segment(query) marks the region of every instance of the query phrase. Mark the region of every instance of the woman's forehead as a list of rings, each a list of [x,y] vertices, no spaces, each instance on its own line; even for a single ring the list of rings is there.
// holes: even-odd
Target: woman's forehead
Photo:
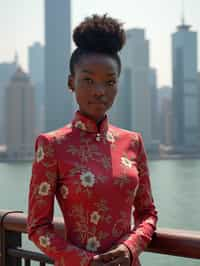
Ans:
[[[108,55],[94,54],[90,54],[92,55],[86,55],[81,58],[76,66],[77,70],[80,72],[91,74],[97,71],[102,71],[107,73],[111,75],[111,74],[113,75],[118,73],[118,65],[115,59],[114,59]]]

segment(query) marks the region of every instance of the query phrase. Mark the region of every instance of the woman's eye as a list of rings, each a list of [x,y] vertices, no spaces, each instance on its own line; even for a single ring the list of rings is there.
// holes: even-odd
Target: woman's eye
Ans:
[[[84,78],[84,81],[88,84],[93,84],[93,80],[89,78]]]
[[[117,83],[116,82],[115,80],[109,80],[111,81],[107,81],[107,85],[112,86],[113,86]]]

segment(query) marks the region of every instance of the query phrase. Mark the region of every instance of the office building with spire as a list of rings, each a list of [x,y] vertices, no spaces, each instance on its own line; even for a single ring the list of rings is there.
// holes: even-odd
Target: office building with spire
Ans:
[[[172,49],[173,79],[172,104],[173,114],[173,123],[172,127],[173,133],[173,145],[178,149],[190,149],[197,146],[199,142],[200,134],[199,111],[200,106],[199,103],[199,93],[197,83],[197,32],[190,30],[190,26],[186,24],[183,16],[182,24],[177,27],[177,31],[172,35]]]
[[[69,60],[71,52],[71,21],[70,0],[60,0],[56,1],[50,0],[45,0],[45,131],[49,131],[63,126],[69,122],[72,118],[73,98],[68,89],[67,88],[67,78],[69,71]]]

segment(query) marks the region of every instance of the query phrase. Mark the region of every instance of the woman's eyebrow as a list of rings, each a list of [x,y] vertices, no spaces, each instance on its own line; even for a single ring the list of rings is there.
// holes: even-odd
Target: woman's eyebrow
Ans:
[[[106,74],[109,76],[116,76],[116,73],[114,72]]]
[[[94,74],[94,72],[84,69],[81,71],[81,73]]]
[[[84,68],[81,72],[81,73],[85,73],[89,74],[94,75],[95,73],[89,70],[85,69]],[[114,72],[110,72],[112,73],[108,73],[107,76],[116,76],[116,73]]]

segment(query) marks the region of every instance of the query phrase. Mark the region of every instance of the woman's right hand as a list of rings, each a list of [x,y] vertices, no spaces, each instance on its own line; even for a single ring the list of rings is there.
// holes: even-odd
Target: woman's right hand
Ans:
[[[93,259],[90,263],[90,266],[102,266],[105,264],[99,259],[98,254],[96,257],[95,255]]]
[[[92,260],[90,264],[90,266],[103,266],[104,264],[103,263],[98,261]]]

